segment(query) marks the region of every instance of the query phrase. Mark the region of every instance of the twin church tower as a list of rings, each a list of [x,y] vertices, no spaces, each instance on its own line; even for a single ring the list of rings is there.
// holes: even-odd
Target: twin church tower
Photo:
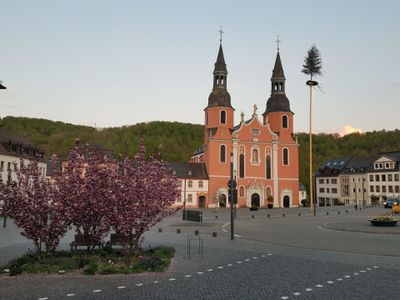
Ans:
[[[285,77],[278,48],[274,67],[271,79],[271,94],[266,104],[266,108],[260,118],[257,112],[257,108],[255,104],[252,117],[245,121],[243,112],[240,121],[235,127],[233,108],[230,95],[227,89],[228,80],[228,74],[221,42],[213,74],[213,88],[208,99],[208,104],[204,111],[205,115],[204,132],[204,143],[201,149],[193,155],[190,162],[203,163],[208,175],[208,194],[206,199],[202,198],[205,203],[199,203],[199,206],[211,207],[220,206],[228,206],[228,189],[227,184],[230,178],[230,163],[233,159],[234,173],[237,182],[238,196],[238,207],[265,206],[273,203],[273,207],[290,207],[299,205],[299,186],[298,173],[299,145],[293,136],[293,113],[290,108],[290,104],[285,92]]]

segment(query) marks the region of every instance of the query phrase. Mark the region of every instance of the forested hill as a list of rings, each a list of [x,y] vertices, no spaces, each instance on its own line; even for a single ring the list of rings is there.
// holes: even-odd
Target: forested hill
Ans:
[[[75,138],[79,136],[81,143],[101,144],[119,153],[124,153],[127,146],[129,154],[136,153],[140,136],[144,136],[146,148],[149,152],[161,151],[162,158],[167,161],[186,161],[195,150],[203,144],[203,126],[189,123],[169,122],[162,122],[158,121],[114,128],[107,128],[100,130],[90,127],[40,119],[17,117],[6,117],[0,120],[0,124],[6,128],[10,128],[30,139],[33,143],[39,145],[45,152],[48,157],[54,153],[64,156],[72,146]],[[400,130],[390,131],[377,131],[361,134],[355,133],[341,137],[330,134],[318,134],[313,136],[314,162],[313,166],[314,172],[324,160],[340,157],[345,157],[353,155],[360,156],[372,156],[379,152],[400,150]],[[308,134],[301,132],[298,136],[300,147],[300,181],[304,183],[308,182]],[[124,141],[128,142],[126,147]]]

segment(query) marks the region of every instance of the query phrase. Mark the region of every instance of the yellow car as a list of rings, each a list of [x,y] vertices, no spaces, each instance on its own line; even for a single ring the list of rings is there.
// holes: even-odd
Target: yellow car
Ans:
[[[400,213],[400,204],[396,204],[398,205],[393,205],[392,208],[392,212],[393,214],[397,214]]]

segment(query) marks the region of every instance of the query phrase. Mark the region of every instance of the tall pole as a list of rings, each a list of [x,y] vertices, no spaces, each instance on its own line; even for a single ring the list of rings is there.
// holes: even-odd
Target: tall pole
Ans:
[[[184,184],[184,212],[183,210],[184,216],[184,220],[187,220],[186,207],[186,175],[185,173]]]
[[[231,220],[231,240],[234,240],[234,212],[233,208],[234,196],[233,175],[233,152],[231,152],[230,159],[230,185],[229,189],[231,202],[230,205],[231,210],[230,214]]]
[[[310,198],[311,208],[315,217],[316,213],[314,200],[313,193],[313,183],[312,164],[312,85],[308,85],[310,86],[310,105],[309,109],[310,113],[309,125],[309,178],[310,194]],[[312,75],[311,77],[311,82],[312,80]]]

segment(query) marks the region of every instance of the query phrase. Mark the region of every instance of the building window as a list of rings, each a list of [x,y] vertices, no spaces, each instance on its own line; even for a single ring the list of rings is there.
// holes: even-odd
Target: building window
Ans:
[[[395,186],[395,193],[399,193],[400,186],[399,188],[399,186]]]
[[[392,174],[388,174],[388,181],[393,181],[393,178]]]
[[[199,188],[203,188],[203,181],[199,181],[198,184],[198,186]]]
[[[369,178],[370,182],[371,182],[375,181],[373,179],[373,175],[370,175]]]
[[[328,189],[327,187],[326,192],[329,193],[330,191],[329,187]]]
[[[378,192],[379,194],[380,190],[380,186],[376,186],[376,192]]]
[[[386,193],[386,186],[382,186],[382,192],[385,193]]]
[[[18,169],[17,168],[17,163],[13,163],[14,167],[14,168],[15,173]],[[40,170],[40,174],[45,175],[43,173],[45,172],[42,172],[42,168],[43,170],[45,169],[41,167]]]
[[[331,183],[333,184],[337,184],[337,179],[331,179]]]
[[[282,118],[282,128],[288,128],[288,117],[285,115],[283,115]]]
[[[287,148],[284,148],[283,151],[283,164],[285,165],[289,165],[289,152]]]
[[[192,188],[193,184],[191,180],[189,181],[188,182],[188,187],[191,188]]]
[[[394,177],[394,179],[395,181],[399,181],[399,174],[395,174]]]
[[[258,149],[252,149],[252,164],[258,164],[259,162],[259,157],[258,159],[259,154]]]
[[[11,162],[8,162],[7,165],[7,171],[11,171]]]
[[[193,203],[193,198],[192,194],[188,194],[187,202],[191,203],[192,201]]]
[[[1,161],[0,166],[0,170],[4,170],[4,161]]]
[[[324,179],[320,178],[319,181],[320,184],[324,184]]]
[[[208,122],[208,112],[205,112],[205,123],[207,126]]]
[[[266,177],[267,179],[271,179],[271,159],[270,155],[267,155],[266,160]]]
[[[222,110],[220,113],[220,123],[222,124],[226,124],[226,111]]]
[[[388,191],[389,193],[393,193],[393,186],[388,186]]]
[[[221,145],[220,148],[220,161],[221,163],[225,163],[226,161],[226,147],[225,145]]]
[[[267,197],[272,196],[272,191],[270,187],[267,187],[266,189],[266,193]]]
[[[329,179],[326,179],[326,183],[329,184]]]
[[[239,197],[244,197],[244,186],[240,186],[239,191]]]
[[[379,182],[379,174],[376,174],[375,177],[375,181]]]
[[[374,186],[371,185],[370,188],[370,192],[374,192]]]
[[[385,168],[388,169],[389,167],[389,163],[385,163]]]
[[[320,188],[319,191],[320,193],[324,193],[325,192],[324,188]]]
[[[382,174],[382,181],[385,182],[386,180],[386,175],[384,174]]]
[[[240,178],[244,178],[245,169],[244,171],[245,165],[245,160],[243,152],[241,155],[240,153],[239,162],[239,176]]]

